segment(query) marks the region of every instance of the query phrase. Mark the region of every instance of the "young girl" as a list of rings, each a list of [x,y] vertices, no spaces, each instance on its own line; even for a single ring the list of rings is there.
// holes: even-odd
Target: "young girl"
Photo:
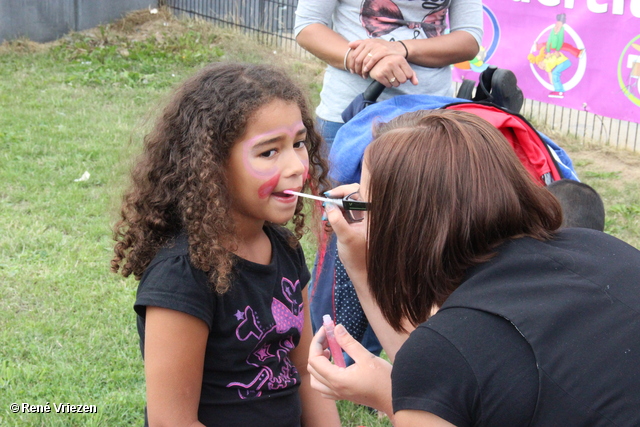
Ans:
[[[120,220],[115,227],[115,253],[111,270],[140,279],[135,308],[145,366],[148,425],[223,426],[331,426],[340,425],[334,402],[326,399],[310,388],[307,361],[311,332],[304,289],[310,276],[298,240],[304,226],[303,202],[283,191],[325,187],[326,164],[321,158],[321,138],[316,131],[302,91],[281,71],[261,65],[218,63],[204,69],[181,85],[146,139],[143,155],[132,173],[132,187],[125,195]],[[280,225],[294,219],[295,236]]]

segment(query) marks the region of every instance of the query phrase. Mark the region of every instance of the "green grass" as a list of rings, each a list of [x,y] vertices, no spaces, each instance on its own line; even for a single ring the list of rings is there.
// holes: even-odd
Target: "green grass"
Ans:
[[[112,251],[111,231],[129,166],[139,147],[140,137],[149,126],[144,119],[157,113],[157,107],[175,84],[207,62],[221,60],[273,61],[273,48],[262,47],[237,34],[213,28],[199,21],[176,21],[165,15],[148,34],[133,38],[134,28],[102,27],[91,33],[68,35],[52,47],[41,47],[22,39],[0,47],[0,183],[0,388],[0,426],[117,426],[140,425],[144,403],[144,378],[133,309],[137,283],[108,272]],[[640,184],[616,170],[595,170],[593,161],[582,160],[576,164],[579,174],[602,194],[607,206],[607,231],[639,247]],[[39,405],[64,403],[97,405],[97,414],[12,414],[8,407],[12,402]],[[317,101],[322,64],[278,53],[278,62],[290,68],[308,86]],[[339,405],[344,426],[390,426],[358,406],[343,401]],[[303,241],[310,265],[313,259],[314,247],[308,238]],[[76,181],[86,170],[91,174],[87,181]]]

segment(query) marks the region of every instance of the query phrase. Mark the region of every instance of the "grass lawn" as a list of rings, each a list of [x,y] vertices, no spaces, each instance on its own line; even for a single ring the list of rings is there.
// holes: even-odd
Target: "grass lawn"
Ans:
[[[72,34],[46,47],[22,40],[0,46],[0,280],[0,426],[116,426],[141,425],[144,402],[144,378],[133,309],[137,282],[109,273],[112,245],[110,226],[114,223],[128,168],[139,149],[140,139],[170,88],[210,60],[275,61],[287,67],[305,83],[316,100],[323,67],[319,62],[299,59],[256,44],[235,33],[226,32],[196,21],[178,21],[163,12],[147,22],[142,12],[128,20],[87,33]],[[586,145],[561,135],[552,135],[574,158],[579,175],[602,194],[607,208],[607,231],[640,248],[638,156]],[[350,403],[340,402],[343,426],[382,426],[391,424]],[[96,414],[55,413],[54,404],[96,405]],[[11,413],[10,403],[51,406],[51,413]],[[314,249],[309,240],[304,241],[308,260],[312,261]]]

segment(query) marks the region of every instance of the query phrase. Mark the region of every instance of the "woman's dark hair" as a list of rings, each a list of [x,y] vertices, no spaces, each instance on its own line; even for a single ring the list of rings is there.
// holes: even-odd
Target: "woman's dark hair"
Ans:
[[[132,272],[138,280],[158,251],[180,232],[188,233],[190,260],[194,266],[206,272],[217,292],[224,293],[229,288],[233,259],[230,249],[235,247],[234,226],[229,215],[230,202],[225,171],[231,148],[245,132],[249,120],[258,109],[276,99],[295,103],[300,109],[307,136],[306,145],[309,156],[309,177],[304,186],[316,191],[326,188],[326,164],[321,155],[323,142],[314,125],[314,121],[304,94],[285,72],[270,66],[238,63],[217,63],[208,66],[184,82],[176,91],[152,130],[144,139],[144,150],[132,173],[132,184],[123,201],[120,220],[114,227],[115,255],[111,262],[111,269],[128,277]],[[293,219],[295,236],[300,239],[304,228],[303,200],[299,198]]]
[[[407,113],[379,126],[374,132],[376,137],[366,150],[364,162],[371,173],[367,192],[371,207],[369,214],[367,269],[371,291],[385,318],[396,331],[403,331],[402,323],[405,318],[414,326],[427,320],[434,306],[439,307],[461,283],[468,268],[491,259],[497,246],[508,239],[527,236],[540,240],[549,240],[560,226],[562,219],[559,203],[548,191],[536,183],[518,159],[510,145],[500,132],[488,122],[470,113],[451,110],[435,110]]]

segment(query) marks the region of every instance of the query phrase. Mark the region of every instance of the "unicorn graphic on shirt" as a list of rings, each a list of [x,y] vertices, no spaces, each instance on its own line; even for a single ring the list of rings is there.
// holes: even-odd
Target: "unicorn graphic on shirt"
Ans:
[[[274,345],[273,340],[267,338],[274,333],[284,335],[292,329],[297,329],[300,335],[304,324],[303,302],[296,297],[302,294],[296,291],[300,284],[299,279],[294,283],[288,279],[283,277],[281,283],[281,287],[286,303],[274,298],[271,305],[271,312],[275,323],[264,329],[259,321],[255,312],[251,306],[246,306],[243,313],[237,316],[241,322],[236,329],[236,337],[241,341],[252,339],[257,340],[254,349],[247,358],[246,363],[261,369],[254,379],[248,383],[234,382],[229,383],[226,387],[238,387],[238,394],[241,399],[262,396],[263,389],[272,390],[284,388],[296,383],[297,370],[288,357],[290,352],[295,346],[292,335],[286,335]],[[280,372],[276,374],[266,363],[275,357],[279,362]]]

